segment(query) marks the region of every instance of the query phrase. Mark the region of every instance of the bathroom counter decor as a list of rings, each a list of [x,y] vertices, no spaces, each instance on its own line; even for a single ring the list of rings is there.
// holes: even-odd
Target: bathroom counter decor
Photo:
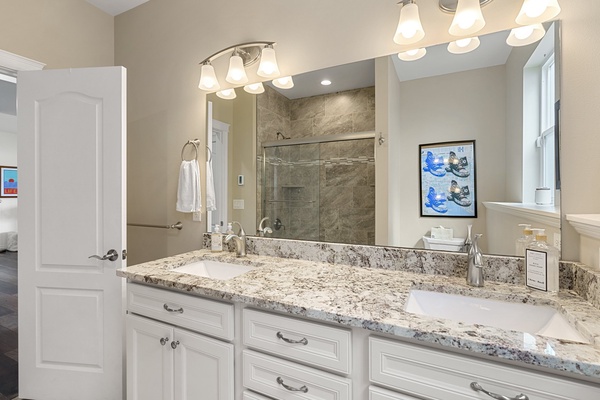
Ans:
[[[237,259],[234,253],[212,253],[208,250],[199,250],[184,254],[133,266],[117,271],[117,275],[131,281],[248,305],[267,310],[281,312],[363,329],[449,348],[464,350],[474,354],[522,363],[526,366],[542,367],[549,372],[559,372],[600,382],[600,310],[572,291],[563,290],[557,295],[534,291],[519,285],[497,282],[487,282],[484,288],[475,288],[466,285],[464,277],[447,276],[292,259],[252,255]],[[460,323],[452,320],[422,316],[404,311],[410,291],[416,289],[538,305],[552,305],[591,342],[586,344],[480,325]],[[254,269],[229,280],[218,280],[174,272],[171,269],[201,260],[212,260],[236,264],[252,265]]]

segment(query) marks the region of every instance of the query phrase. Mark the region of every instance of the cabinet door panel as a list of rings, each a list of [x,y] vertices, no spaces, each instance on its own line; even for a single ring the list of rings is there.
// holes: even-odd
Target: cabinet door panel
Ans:
[[[126,318],[127,346],[127,400],[173,400],[173,352],[169,344],[173,337],[173,329],[168,325],[155,321],[129,314]],[[161,339],[169,339],[162,341],[166,344],[161,344]]]
[[[234,345],[180,329],[175,329],[175,343],[179,342],[174,350],[175,356],[175,400],[196,400],[200,399],[223,400],[234,400]]]

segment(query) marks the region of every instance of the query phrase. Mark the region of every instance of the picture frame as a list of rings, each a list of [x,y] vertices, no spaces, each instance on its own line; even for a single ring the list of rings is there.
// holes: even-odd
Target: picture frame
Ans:
[[[9,166],[0,166],[0,198],[18,198],[18,174],[17,167]]]
[[[423,144],[419,145],[420,197],[420,217],[434,217],[477,218],[475,140],[466,140],[458,141]]]

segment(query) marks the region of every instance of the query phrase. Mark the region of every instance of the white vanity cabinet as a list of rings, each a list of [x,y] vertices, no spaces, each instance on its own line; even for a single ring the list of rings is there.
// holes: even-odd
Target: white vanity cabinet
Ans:
[[[243,344],[251,349],[243,350],[243,384],[245,388],[281,400],[293,399],[330,400],[352,400],[352,380],[339,374],[346,375],[351,373],[351,330],[286,316],[249,309],[243,309]],[[324,371],[332,371],[336,374]]]
[[[127,400],[190,400],[195,399],[234,400],[234,345],[225,341],[207,336],[200,333],[209,333],[219,338],[229,340],[233,339],[233,305],[135,284],[128,284],[128,314],[126,318],[127,354]]]
[[[369,337],[370,370],[370,382],[401,392],[405,397],[395,397],[389,392],[379,392],[371,393],[372,400],[395,399],[410,399],[414,398],[438,400],[483,400],[495,398],[503,398],[529,400],[585,400],[600,399],[600,386],[572,381],[567,379],[462,355],[408,343],[376,337]],[[478,391],[472,388],[476,385],[483,390]],[[487,394],[482,391],[487,391],[492,394]],[[528,397],[518,397],[522,394]],[[493,394],[500,395],[493,398]]]

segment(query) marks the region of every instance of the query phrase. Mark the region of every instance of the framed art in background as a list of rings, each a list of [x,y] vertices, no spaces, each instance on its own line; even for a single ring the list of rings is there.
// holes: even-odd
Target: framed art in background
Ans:
[[[0,166],[0,198],[16,198],[18,195],[18,180],[17,169],[16,167]]]
[[[425,144],[419,145],[420,197],[420,211],[422,217],[452,217],[473,218],[477,217],[475,158],[475,141],[457,141],[439,143]]]

